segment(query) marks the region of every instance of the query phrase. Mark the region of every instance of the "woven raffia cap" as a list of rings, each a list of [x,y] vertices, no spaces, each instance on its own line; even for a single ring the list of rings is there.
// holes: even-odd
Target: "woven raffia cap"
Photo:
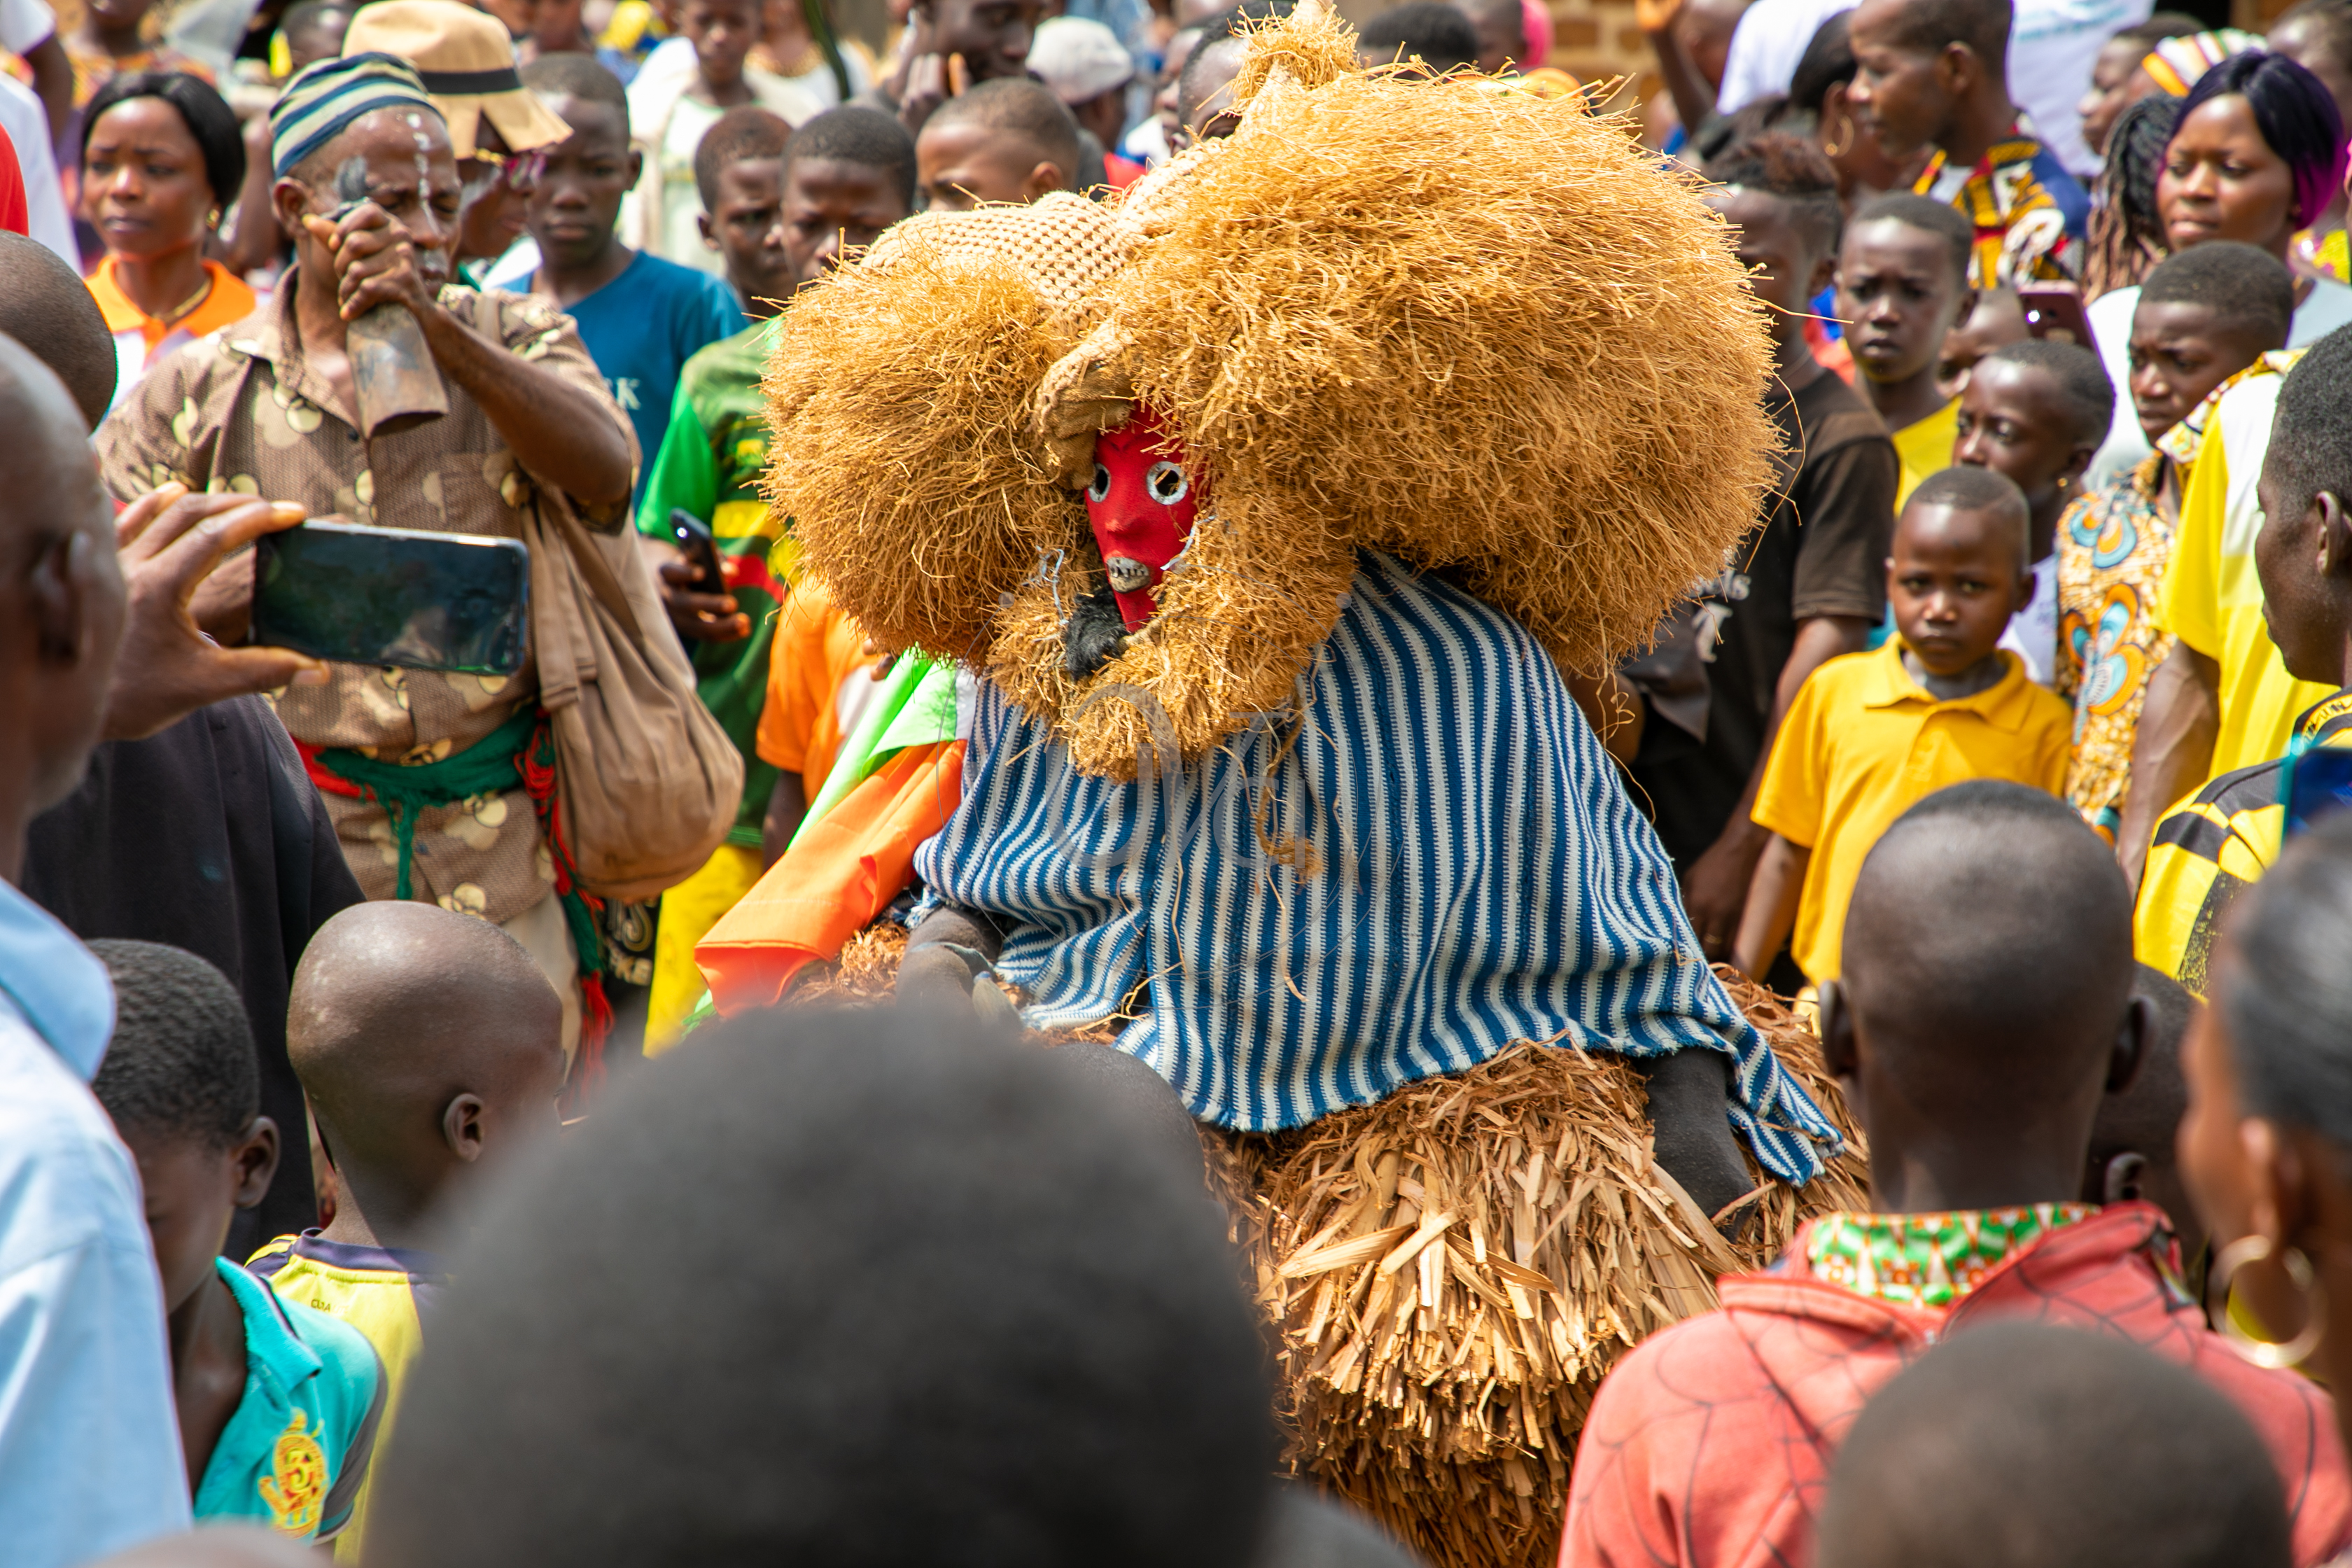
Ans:
[[[922,252],[930,265],[949,271],[1006,261],[1025,274],[1047,306],[1059,311],[1078,309],[1126,260],[1141,236],[1112,210],[1082,196],[1066,192],[1051,194],[1030,205],[985,206],[966,212],[933,212],[908,218],[886,232],[871,249],[864,265],[885,270],[911,252]]]

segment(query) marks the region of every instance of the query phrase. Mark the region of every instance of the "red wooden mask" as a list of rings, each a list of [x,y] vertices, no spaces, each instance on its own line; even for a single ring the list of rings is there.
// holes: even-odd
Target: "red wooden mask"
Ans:
[[[1138,404],[1126,424],[1097,436],[1094,475],[1086,494],[1086,510],[1127,630],[1139,630],[1157,610],[1153,591],[1162,580],[1165,567],[1183,550],[1204,497],[1204,483],[1185,472],[1185,448],[1149,408]]]

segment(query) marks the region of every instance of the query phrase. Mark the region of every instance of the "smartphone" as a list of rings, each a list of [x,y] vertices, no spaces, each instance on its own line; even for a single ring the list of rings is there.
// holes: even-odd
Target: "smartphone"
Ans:
[[[2096,352],[2097,348],[2080,294],[2071,284],[2048,283],[2019,288],[2020,302],[2029,331],[2035,338],[2071,343]]]
[[[703,575],[692,587],[693,592],[718,595],[727,593],[719,557],[712,532],[703,521],[683,509],[673,509],[668,521],[674,542],[688,561],[701,568]]]
[[[2283,838],[2292,838],[2331,814],[2352,805],[2352,749],[2311,746],[2291,748],[2285,760],[2283,793],[2285,808]]]
[[[257,540],[251,640],[331,661],[492,676],[511,676],[521,668],[528,650],[529,553],[520,540],[365,526],[332,520],[314,520]]]

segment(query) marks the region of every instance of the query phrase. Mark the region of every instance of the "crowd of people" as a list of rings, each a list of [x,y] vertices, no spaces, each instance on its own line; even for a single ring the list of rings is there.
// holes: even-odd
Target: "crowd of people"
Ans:
[[[1223,566],[1194,533],[1269,522],[1157,420],[1105,305],[1068,358],[1011,291],[991,365],[1030,379],[987,461],[1086,509],[1092,536],[966,592],[988,616],[1052,605],[1043,640],[923,598],[997,548],[916,453],[866,452],[962,533],[844,565],[861,507],[811,520],[808,440],[873,444],[852,386],[786,384],[847,279],[996,241],[953,220],[1021,212],[1026,267],[1087,301],[1142,234],[1180,226],[1181,181],[1319,79],[1296,37],[1269,68],[1251,42],[1320,0],[913,0],[874,51],[813,0],[300,0],[256,11],[237,58],[211,59],[145,0],[1,1],[0,526],[0,1556],[27,1567],[762,1560],[1466,1564],[1318,1490],[1234,1247],[1249,1222],[1203,1197],[1202,1125],[1262,1138],[1482,1062],[1546,1025],[1633,1062],[1657,1182],[1737,1242],[1758,1191],[1819,1176],[1843,1133],[1867,1154],[1868,1206],[1814,1209],[1769,1269],[1723,1276],[1580,1397],[1565,1507],[1528,1528],[1559,1564],[2323,1564],[2352,1560],[2352,1428],[2329,1391],[2352,1372],[2352,2],[2301,0],[2258,36],[2180,15],[1966,0],[1641,0],[1659,90],[1616,126],[1664,199],[1704,203],[1767,361],[1738,543],[1622,656],[1571,668],[1551,627],[1517,624],[1508,549],[1421,570],[1407,530],[1348,537],[1296,690],[1321,741],[1244,715],[1200,750],[1161,709],[1138,756],[1079,761],[1078,715],[1133,674],[1165,604]],[[331,662],[251,639],[256,542],[318,519],[528,545],[530,649],[514,673]],[[1418,0],[1364,17],[1345,69],[1591,117],[1537,0]],[[1377,1206],[1309,1241],[1407,1279],[1444,1272],[1455,1215],[1390,1159]],[[1754,981],[1790,1005],[1843,1099],[1818,1109],[1733,1003]],[[386,317],[413,326],[436,411],[378,418]],[[933,433],[962,429],[971,384],[907,321],[898,377],[937,375]],[[1341,900],[1293,904],[1218,863],[1223,836]],[[1315,805],[1377,850],[1328,866]]]

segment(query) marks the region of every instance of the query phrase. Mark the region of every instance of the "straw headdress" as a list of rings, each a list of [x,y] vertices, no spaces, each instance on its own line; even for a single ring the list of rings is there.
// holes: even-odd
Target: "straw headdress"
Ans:
[[[1054,718],[1081,771],[1127,776],[1146,734],[1134,706],[1089,697],[1141,689],[1158,700],[1188,759],[1286,700],[1337,621],[1360,549],[1448,573],[1529,626],[1568,670],[1597,670],[1645,639],[1675,598],[1717,569],[1756,514],[1775,437],[1759,401],[1769,369],[1768,337],[1724,231],[1687,184],[1661,174],[1622,120],[1591,115],[1582,101],[1489,90],[1476,80],[1358,69],[1346,26],[1318,6],[1257,30],[1236,93],[1248,95],[1240,131],[1147,177],[1118,207],[1081,213],[1076,201],[912,221],[862,266],[794,305],[771,370],[773,503],[795,518],[806,561],[878,641],[981,664],[1022,706]],[[1150,623],[1085,682],[1064,672],[1061,625],[1103,569],[1070,480],[1084,483],[1095,432],[1118,425],[1139,398],[1188,444],[1209,502]]]

